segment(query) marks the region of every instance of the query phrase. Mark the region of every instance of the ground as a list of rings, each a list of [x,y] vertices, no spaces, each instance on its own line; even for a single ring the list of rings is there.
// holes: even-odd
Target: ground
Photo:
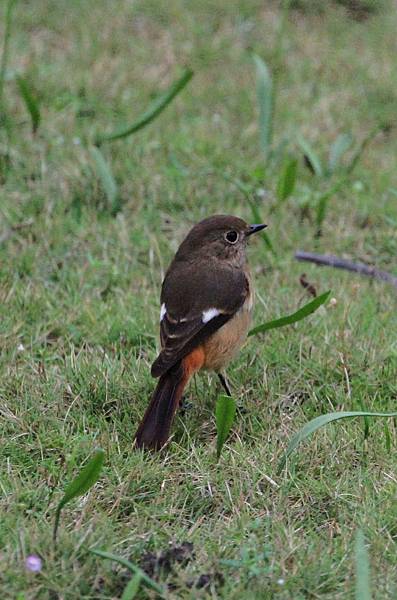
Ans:
[[[321,430],[299,447],[280,476],[276,468],[292,435],[311,418],[337,409],[395,411],[397,394],[397,293],[393,286],[336,270],[296,262],[294,253],[297,249],[338,254],[397,274],[396,75],[395,67],[397,19],[393,4],[371,2],[292,2],[289,10],[274,1],[245,0],[193,2],[40,0],[15,4],[4,93],[3,127],[0,131],[0,327],[1,511],[0,515],[1,597],[23,600],[119,599],[130,575],[125,569],[88,553],[90,547],[106,549],[145,567],[166,590],[167,598],[211,598],[344,599],[354,597],[354,537],[361,526],[369,547],[374,598],[396,598],[397,430],[393,420],[371,420],[366,438],[362,420],[342,421]],[[213,213],[231,213],[251,221],[253,205],[266,223],[274,252],[259,237],[252,242],[249,255],[257,291],[254,324],[292,312],[311,298],[298,281],[303,271],[318,293],[331,289],[333,300],[303,322],[251,338],[228,372],[240,410],[218,464],[215,457],[214,403],[221,389],[215,376],[198,376],[185,397],[193,406],[178,417],[171,446],[160,455],[143,454],[132,449],[133,434],[154,386],[149,370],[158,348],[159,291],[166,266],[190,225]],[[120,205],[109,207],[90,148],[96,135],[133,121],[186,67],[194,69],[193,81],[157,119],[133,136],[100,147],[118,184]],[[298,139],[304,135],[324,160],[339,133],[351,132],[356,141],[341,162],[347,166],[358,146],[374,130],[373,135],[351,174],[317,177],[305,165]],[[255,70],[251,51],[266,61],[275,82],[274,153],[266,158],[259,144]],[[64,488],[98,445],[107,452],[101,479],[88,494],[64,507],[56,549],[51,541],[55,509]],[[16,86],[15,75],[24,75],[40,105],[41,121],[36,135],[32,135],[29,115]],[[277,201],[277,186],[286,156],[298,158],[298,180],[293,194],[283,202]],[[328,203],[319,236],[315,219],[317,202],[343,175],[343,182]],[[32,553],[44,560],[41,573],[26,572],[23,560]],[[140,590],[138,597],[155,597],[155,593]],[[373,10],[355,9],[370,4]]]

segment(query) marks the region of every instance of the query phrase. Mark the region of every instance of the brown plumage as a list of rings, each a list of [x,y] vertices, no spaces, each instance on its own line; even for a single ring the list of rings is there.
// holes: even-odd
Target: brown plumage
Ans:
[[[241,218],[225,215],[218,215],[207,218],[194,226],[180,246],[167,272],[162,286],[160,330],[161,352],[154,362],[151,371],[153,377],[159,377],[159,381],[135,437],[137,447],[158,450],[167,442],[173,419],[184,389],[193,374],[202,369],[209,369],[219,373],[233,357],[244,342],[249,327],[253,301],[250,274],[246,257],[246,246],[248,238],[252,233],[263,229],[265,225],[247,225]],[[221,378],[222,383],[228,391],[225,381]]]

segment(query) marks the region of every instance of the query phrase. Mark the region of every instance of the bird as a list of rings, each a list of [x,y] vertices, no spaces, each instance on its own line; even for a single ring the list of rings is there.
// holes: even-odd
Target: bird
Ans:
[[[160,300],[160,339],[161,349],[151,368],[151,374],[158,382],[145,413],[135,434],[135,446],[139,449],[158,451],[167,444],[176,411],[181,402],[184,389],[193,375],[202,369],[216,372],[227,395],[231,395],[224,373],[225,367],[238,352],[245,340],[249,329],[253,307],[254,293],[246,252],[247,243],[251,235],[264,229],[266,224],[248,225],[243,219],[230,215],[212,215],[194,225],[180,245],[167,271],[162,284]]]

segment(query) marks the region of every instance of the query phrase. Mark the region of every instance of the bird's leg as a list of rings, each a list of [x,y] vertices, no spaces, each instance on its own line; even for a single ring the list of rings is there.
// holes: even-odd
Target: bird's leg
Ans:
[[[227,395],[231,397],[232,395],[225,377],[222,373],[218,372],[217,374],[221,383],[223,387],[226,392],[226,396]]]
[[[180,416],[184,416],[186,412],[190,410],[193,406],[192,402],[188,401],[186,395],[183,395],[179,403],[179,412]]]

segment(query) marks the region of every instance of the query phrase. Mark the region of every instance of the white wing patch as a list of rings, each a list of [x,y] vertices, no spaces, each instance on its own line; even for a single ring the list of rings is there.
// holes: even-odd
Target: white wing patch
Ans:
[[[253,292],[249,293],[247,300],[246,299],[245,303],[247,307],[248,311],[251,311],[253,307],[254,301],[253,296]]]
[[[219,310],[215,308],[211,308],[202,312],[202,321],[203,323],[207,323],[212,319],[221,314]]]
[[[160,322],[161,322],[166,314],[166,307],[164,302],[161,306],[160,313]]]

